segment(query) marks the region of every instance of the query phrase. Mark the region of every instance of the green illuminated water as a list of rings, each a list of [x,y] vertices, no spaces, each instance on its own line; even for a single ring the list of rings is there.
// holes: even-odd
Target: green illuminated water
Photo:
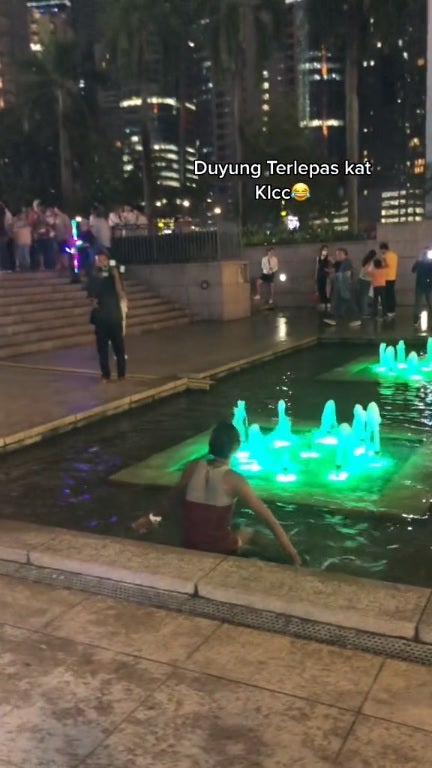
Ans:
[[[367,507],[375,495],[385,492],[392,480],[407,468],[415,449],[430,438],[432,422],[432,387],[423,381],[414,387],[408,382],[386,378],[362,380],[317,379],[341,366],[353,366],[356,359],[369,356],[370,365],[376,365],[377,348],[339,347],[326,345],[265,364],[220,381],[210,392],[195,392],[171,398],[65,435],[3,458],[0,467],[2,494],[0,516],[117,536],[136,537],[130,526],[137,516],[152,509],[160,497],[160,489],[127,487],[109,483],[108,478],[116,472],[196,435],[223,418],[231,418],[233,404],[242,398],[247,402],[250,422],[262,425],[265,432],[277,425],[277,401],[285,399],[294,434],[307,435],[299,425],[319,426],[324,403],[335,398],[339,423],[352,423],[354,404],[378,403],[382,419],[382,456],[390,463],[376,474],[370,473],[362,486],[352,479],[352,492],[358,499],[355,517],[316,501],[308,490],[308,481],[304,478],[305,498],[300,502],[294,501],[293,482],[278,484],[285,496],[269,502],[272,509],[312,567],[431,587],[432,520],[398,516],[382,517],[371,514]],[[343,482],[328,482],[327,473],[333,462],[330,446],[327,464],[319,471],[312,457],[306,463],[313,475],[320,474],[320,483],[342,498],[348,486]],[[154,535],[152,540],[176,545],[181,543],[179,520],[174,514]],[[239,509],[236,516],[237,525],[252,525],[255,519],[248,509]],[[293,473],[303,478],[301,464]]]

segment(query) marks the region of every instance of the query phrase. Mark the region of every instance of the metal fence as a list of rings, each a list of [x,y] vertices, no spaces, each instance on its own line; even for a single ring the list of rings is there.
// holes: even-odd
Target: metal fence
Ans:
[[[133,229],[123,228],[115,232],[112,244],[112,256],[118,263],[126,265],[192,263],[239,259],[241,254],[241,236],[239,227],[235,224],[225,223],[215,228],[209,229],[195,230],[185,233],[174,233],[158,235],[146,235],[139,228]]]

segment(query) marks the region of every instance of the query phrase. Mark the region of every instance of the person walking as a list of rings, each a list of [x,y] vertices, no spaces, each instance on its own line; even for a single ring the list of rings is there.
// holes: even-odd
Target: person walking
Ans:
[[[116,359],[117,369],[117,376],[119,381],[124,380],[126,375],[126,361],[123,326],[122,304],[126,298],[118,270],[114,267],[110,267],[108,255],[99,248],[96,257],[96,268],[88,281],[87,296],[95,301],[90,317],[90,321],[95,327],[96,346],[99,360],[102,382],[107,383],[111,381],[111,374],[109,358],[109,348],[110,342]]]
[[[333,286],[332,291],[332,311],[333,317],[324,318],[324,322],[329,325],[335,326],[338,320],[348,320],[350,327],[360,327],[361,322],[353,294],[353,267],[348,255],[348,251],[344,248],[339,248],[336,252],[336,259],[332,281]]]
[[[385,308],[385,317],[388,319],[394,319],[396,312],[396,283],[398,271],[398,264],[399,258],[397,253],[389,249],[389,245],[385,242],[381,242],[379,248],[386,272]]]
[[[432,250],[425,249],[420,255],[412,267],[412,273],[416,275],[415,286],[415,300],[413,318],[413,322],[416,327],[420,325],[420,313],[423,305],[425,304],[428,310],[428,322],[430,327],[432,320]]]
[[[266,251],[265,255],[262,259],[261,264],[261,275],[256,284],[256,294],[254,298],[258,301],[261,297],[260,292],[260,288],[263,283],[268,285],[270,293],[269,302],[271,306],[274,302],[274,285],[275,277],[279,269],[278,259],[277,258],[273,247],[268,247]]]

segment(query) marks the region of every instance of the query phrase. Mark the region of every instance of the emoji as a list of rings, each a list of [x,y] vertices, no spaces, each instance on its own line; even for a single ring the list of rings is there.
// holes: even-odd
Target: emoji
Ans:
[[[291,197],[297,201],[303,201],[307,200],[310,196],[310,189],[306,184],[302,183],[296,183],[292,188]]]

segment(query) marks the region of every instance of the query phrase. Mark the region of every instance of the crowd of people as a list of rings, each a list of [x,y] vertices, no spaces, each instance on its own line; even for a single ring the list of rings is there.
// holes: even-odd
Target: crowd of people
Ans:
[[[325,314],[324,322],[333,326],[340,320],[347,320],[352,327],[359,327],[364,319],[371,317],[375,319],[392,320],[396,314],[396,284],[398,273],[399,258],[397,253],[389,248],[388,242],[380,242],[379,253],[374,249],[369,250],[363,258],[359,275],[356,280],[352,263],[346,248],[338,248],[333,259],[326,244],[322,246],[317,258],[315,276],[317,298]],[[421,308],[424,304],[428,309],[432,320],[432,251],[425,248],[411,268],[416,277],[413,321],[415,325],[419,325]]]
[[[59,268],[64,262],[65,247],[72,236],[72,224],[68,216],[57,207],[46,207],[36,200],[31,207],[23,207],[15,216],[10,212],[4,203],[0,203],[0,270],[9,272],[36,269],[42,270],[46,269],[53,270]]]
[[[340,320],[347,320],[352,327],[359,327],[363,319],[371,316],[377,318],[381,316],[386,319],[394,319],[396,311],[396,293],[395,289],[398,269],[398,255],[389,249],[388,243],[382,242],[379,247],[379,254],[372,248],[363,259],[360,273],[356,281],[353,266],[346,248],[338,248],[335,253],[335,258],[331,258],[327,244],[322,246],[316,262],[316,285],[317,297],[324,312],[328,313],[324,320],[327,324],[334,325]]]
[[[57,207],[47,207],[37,200],[30,206],[26,206],[14,215],[9,210],[5,204],[0,201],[0,271],[15,272],[33,270],[69,270],[67,250],[73,236],[72,222],[69,216]],[[138,226],[145,230],[148,221],[145,215],[129,206],[124,206],[108,213],[99,205],[94,205],[88,218],[78,217],[79,225],[79,237],[91,251],[97,248],[111,249],[113,234],[117,227],[126,226]]]

